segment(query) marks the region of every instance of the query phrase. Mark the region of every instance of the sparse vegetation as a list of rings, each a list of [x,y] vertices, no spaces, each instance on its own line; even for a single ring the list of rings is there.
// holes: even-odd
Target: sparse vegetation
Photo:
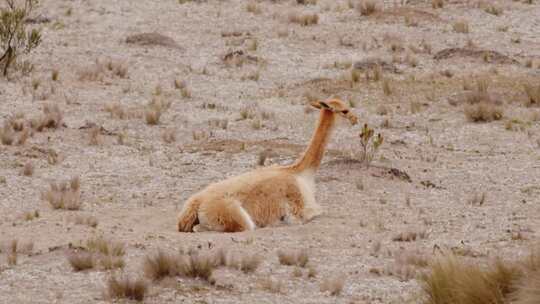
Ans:
[[[309,258],[308,254],[306,250],[291,250],[285,251],[280,249],[277,253],[280,264],[292,266],[293,265],[301,267],[306,267],[308,263],[309,259]]]
[[[26,22],[30,14],[37,5],[39,0],[24,0],[24,5],[14,0],[5,0],[6,5],[0,7],[0,62],[2,65],[3,76],[7,78],[9,69],[16,61],[20,55],[29,53],[37,47],[38,47],[41,41],[41,32],[37,29],[29,29],[29,23]]]
[[[344,286],[345,282],[346,279],[344,275],[337,275],[330,277],[326,277],[322,282],[320,286],[321,293],[322,292],[327,292],[335,296],[341,294],[342,291]]]
[[[395,236],[394,236],[392,240],[398,242],[410,242],[415,241],[419,239],[423,239],[427,237],[427,233],[424,231],[406,231],[408,232],[403,232],[399,233]]]
[[[0,234],[10,242],[0,245],[0,296],[6,304],[32,298],[52,302],[212,302],[338,302],[452,304],[540,304],[540,262],[523,259],[525,248],[536,241],[536,200],[540,192],[535,174],[540,150],[540,62],[534,30],[539,1],[349,0],[259,0],[237,1],[181,0],[171,2],[59,1],[37,5],[23,22],[27,37],[32,29],[43,28],[43,41],[27,55],[22,47],[8,69],[8,77],[0,77],[0,195]],[[198,192],[208,183],[253,169],[266,172],[270,166],[290,166],[305,149],[313,129],[331,111],[317,111],[312,105],[324,107],[324,100],[339,117],[329,141],[312,140],[327,147],[315,178],[316,200],[323,206],[322,215],[309,222],[310,209],[297,217],[297,203],[311,203],[304,188],[314,186],[304,173],[248,190],[239,201],[257,224],[256,231],[188,233],[191,224],[174,223],[188,196]],[[420,288],[447,251],[455,255],[457,279],[433,277],[431,294],[443,294],[433,302]],[[251,200],[261,191],[272,198],[285,192],[287,200],[275,210],[255,210]],[[206,203],[196,214],[194,231],[205,230]],[[36,241],[36,248],[25,256],[23,237]],[[510,260],[501,260],[505,270],[490,261],[499,252]],[[271,213],[268,221],[258,219],[258,211]],[[82,179],[73,188],[69,180],[74,174]],[[353,121],[356,114],[361,125],[350,126],[343,118]],[[7,0],[0,0],[0,10],[9,9]],[[486,13],[491,4],[503,13]],[[345,103],[337,108],[330,99],[340,99]],[[21,7],[27,0],[11,0]],[[304,169],[307,160],[292,168]]]
[[[94,216],[84,215],[75,215],[68,218],[69,221],[74,223],[78,225],[85,225],[90,227],[93,228],[97,227],[98,223],[98,219]]]
[[[147,105],[145,109],[144,114],[145,120],[148,125],[158,125],[162,114],[171,106],[170,102],[163,99],[164,98],[156,97],[161,94],[157,94]]]
[[[392,86],[390,84],[390,80],[386,78],[384,78],[382,82],[382,86],[383,92],[386,96],[388,96],[392,95],[393,91]]]
[[[482,2],[483,10],[487,13],[497,16],[499,16],[503,13],[503,9],[496,4],[494,3],[488,3]]]
[[[453,23],[453,30],[457,33],[469,33],[469,24],[467,21],[461,20],[462,21],[457,21]]]
[[[269,291],[273,293],[281,293],[283,289],[283,283],[281,280],[270,278],[265,278],[260,281],[261,288],[265,290]]]
[[[32,176],[34,172],[34,167],[32,163],[30,162],[29,162],[25,164],[23,168],[22,173],[25,176]]]
[[[232,261],[226,261],[225,253],[221,249],[214,252],[191,252],[186,254],[182,253],[170,253],[159,249],[154,253],[146,256],[143,265],[144,274],[148,278],[154,281],[161,280],[167,277],[174,277],[178,276],[190,278],[199,278],[211,283],[215,282],[213,281],[212,274],[215,268],[226,265],[234,267],[245,272],[251,272],[255,270],[260,262],[259,257],[247,256],[243,256],[239,259]]]
[[[305,13],[291,12],[288,17],[289,21],[289,22],[299,24],[303,26],[307,26],[314,25],[318,24],[319,20],[319,15],[315,13]]]
[[[95,260],[93,254],[89,252],[83,251],[84,252],[71,253],[67,255],[67,259],[73,270],[77,272],[92,269],[95,267]]]
[[[536,86],[528,84],[525,84],[524,87],[525,92],[527,96],[526,105],[527,106],[536,106],[540,105],[540,85],[536,85]]]
[[[486,267],[464,261],[452,255],[441,256],[431,263],[428,272],[420,276],[420,281],[424,294],[423,304],[463,303],[510,303],[509,301],[514,294],[518,295],[517,301],[511,303],[530,303],[528,301],[535,298],[534,292],[530,294],[531,290],[523,289],[523,282],[535,282],[525,278],[530,275],[536,276],[538,273],[537,260],[534,253],[523,263],[510,262],[497,258]]]
[[[0,253],[4,253],[6,256],[6,261],[9,266],[13,266],[17,265],[18,261],[18,256],[21,252],[21,254],[31,254],[33,250],[34,246],[34,242],[20,242],[16,239],[10,239],[12,240],[2,242],[0,249]]]
[[[246,6],[246,10],[251,13],[256,14],[261,14],[262,12],[262,10],[259,5],[255,2],[249,2]]]
[[[366,123],[364,125],[360,134],[360,142],[361,146],[360,157],[360,161],[367,166],[369,166],[383,142],[384,141],[382,136],[379,132],[376,136],[374,130],[370,128]]]
[[[45,104],[43,108],[43,112],[41,115],[30,120],[30,127],[37,132],[41,132],[48,128],[55,129],[59,128],[63,126],[63,114],[58,104]]]
[[[465,110],[465,114],[468,119],[473,122],[490,122],[496,120],[500,120],[503,116],[503,112],[501,108],[491,103],[483,102],[478,103],[469,105],[466,105]]]
[[[436,9],[441,8],[445,7],[444,6],[444,0],[431,0],[432,6],[432,8]]]
[[[373,14],[379,11],[380,7],[378,6],[378,2],[374,0],[360,0],[357,5],[357,8],[360,14],[364,16],[368,16]]]
[[[102,82],[109,78],[117,77],[122,78],[128,78],[128,67],[124,62],[116,61],[112,59],[107,59],[103,61],[96,59],[95,63],[87,67],[83,68],[78,71],[80,81],[87,81]]]
[[[124,268],[125,264],[123,257],[125,253],[124,243],[112,241],[100,236],[98,237],[87,240],[86,245],[80,251],[69,253],[67,256],[68,261],[72,267],[74,271],[81,271],[91,269],[93,269],[98,266],[105,270],[108,270],[120,268]]]
[[[23,217],[25,221],[31,221],[35,219],[40,217],[39,211],[37,210],[33,210],[35,211],[28,211],[24,213]]]
[[[50,204],[53,209],[78,210],[81,208],[80,191],[80,181],[78,177],[73,177],[69,182],[65,181],[60,183],[52,182],[50,184],[50,188],[42,194],[42,198]]]
[[[138,278],[132,279],[126,274],[124,274],[119,278],[114,275],[108,278],[106,285],[106,296],[111,299],[126,299],[138,301],[140,302],[143,301],[148,290],[148,284],[143,278]]]

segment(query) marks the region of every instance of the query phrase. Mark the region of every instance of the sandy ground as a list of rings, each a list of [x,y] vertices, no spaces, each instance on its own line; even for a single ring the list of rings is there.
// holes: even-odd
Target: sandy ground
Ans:
[[[315,5],[297,5],[295,1],[258,1],[259,13],[247,12],[245,0],[179,2],[175,1],[43,0],[36,13],[49,18],[50,22],[37,25],[43,28],[43,43],[25,59],[36,66],[28,76],[15,72],[10,81],[0,80],[0,108],[1,122],[21,111],[29,118],[40,114],[45,103],[60,105],[66,127],[37,132],[23,145],[0,145],[0,241],[33,242],[32,254],[19,254],[17,265],[7,265],[7,254],[0,254],[0,303],[107,303],[102,291],[109,272],[100,270],[73,272],[66,258],[71,246],[78,246],[97,234],[126,243],[125,273],[140,275],[143,256],[159,248],[172,250],[212,246],[261,255],[264,261],[254,274],[221,269],[216,272],[218,287],[190,279],[152,284],[145,303],[420,303],[419,286],[413,275],[424,270],[407,264],[400,258],[409,253],[430,257],[440,250],[450,250],[483,263],[496,254],[511,258],[523,256],[538,238],[540,219],[540,112],[538,107],[526,107],[523,84],[540,82],[540,3],[525,4],[520,1],[492,1],[504,10],[500,17],[487,13],[473,1],[448,1],[443,9],[433,9],[430,1],[411,1],[405,5],[386,2],[384,11],[363,17],[345,1],[320,1]],[[250,233],[214,233],[186,234],[175,231],[176,214],[186,198],[209,183],[255,168],[262,151],[270,152],[265,164],[290,163],[300,154],[309,139],[317,118],[316,112],[304,110],[308,97],[338,97],[351,102],[362,124],[367,122],[386,138],[370,169],[354,160],[360,148],[360,126],[338,126],[317,176],[318,198],[326,213],[306,225],[263,228]],[[468,122],[462,106],[448,103],[462,95],[464,82],[473,83],[476,76],[490,78],[490,92],[502,101],[503,119],[488,123]],[[82,209],[77,211],[54,210],[40,197],[52,181],[60,181],[80,176]],[[390,82],[392,95],[383,94],[381,81],[360,81],[351,85],[349,64],[379,57],[394,66],[382,76]],[[294,267],[279,265],[276,250],[307,249],[317,277],[293,276]],[[139,113],[154,96],[172,103],[156,126],[147,125]],[[118,77],[105,70],[98,80],[81,79],[81,75],[93,69],[97,59],[127,66],[127,77]],[[174,39],[174,46],[126,44],[126,36],[154,31]],[[337,275],[346,278],[341,294],[335,297],[320,291],[320,283]],[[307,26],[289,23],[290,12],[319,14],[318,24]],[[252,56],[240,67],[226,65],[222,57],[238,49]],[[104,109],[113,102],[136,114],[126,119],[114,118]],[[269,277],[284,284],[280,294],[263,289],[259,282]],[[436,54],[448,48],[465,48],[471,40],[479,52],[449,51],[451,55],[438,60]],[[94,216],[99,221],[96,228],[72,223],[73,216]],[[96,145],[90,145],[89,122],[104,127]],[[393,241],[398,234],[410,232],[425,236],[410,242]],[[192,96],[187,98],[174,88],[174,79],[185,81]],[[468,21],[470,33],[456,33],[451,26],[462,19]],[[30,161],[36,168],[30,177],[21,175],[22,167]],[[168,129],[176,135],[176,142],[166,143],[161,137]],[[57,164],[48,163],[48,148],[60,155]],[[24,214],[38,210],[40,217],[26,221]],[[59,81],[51,81],[51,71],[59,70]],[[407,27],[404,16],[418,24]],[[482,205],[471,202],[485,194]],[[397,172],[406,172],[410,179],[398,177]],[[256,117],[241,119],[247,111]],[[31,88],[35,81],[41,82],[37,90]],[[487,59],[485,51],[496,51]],[[217,125],[227,120],[226,129]]]

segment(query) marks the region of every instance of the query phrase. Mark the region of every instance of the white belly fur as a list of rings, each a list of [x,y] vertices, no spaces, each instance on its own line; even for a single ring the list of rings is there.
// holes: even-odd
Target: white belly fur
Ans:
[[[296,179],[301,193],[304,201],[303,220],[308,221],[321,214],[322,210],[321,206],[316,203],[315,197],[316,189],[314,177],[314,172],[309,170],[296,176]]]

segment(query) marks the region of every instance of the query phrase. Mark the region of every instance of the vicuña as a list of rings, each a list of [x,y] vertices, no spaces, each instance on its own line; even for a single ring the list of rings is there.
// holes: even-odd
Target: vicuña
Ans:
[[[342,117],[348,119],[353,125],[357,123],[357,118],[345,103],[336,99],[331,100],[311,102],[312,106],[320,110],[320,116],[316,130],[306,151],[294,164],[286,166],[272,166],[259,169],[212,184],[190,197],[184,205],[178,217],[178,230],[182,232],[200,232],[205,231],[236,232],[250,230],[275,224],[282,221],[306,223],[322,213],[322,209],[317,203],[315,197],[315,185],[314,176],[321,163],[325,148],[337,118]]]

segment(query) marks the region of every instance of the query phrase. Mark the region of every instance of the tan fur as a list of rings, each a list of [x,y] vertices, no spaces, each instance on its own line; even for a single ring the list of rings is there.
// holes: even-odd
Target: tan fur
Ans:
[[[330,100],[311,105],[321,109],[318,127],[306,151],[298,161],[289,166],[276,166],[259,169],[212,184],[194,195],[186,202],[178,218],[178,230],[185,232],[215,231],[234,232],[254,229],[255,227],[264,227],[289,218],[296,219],[305,222],[310,220],[321,213],[321,209],[315,200],[314,175],[320,165],[324,151],[337,115],[343,116],[356,124],[356,118],[340,100]]]

